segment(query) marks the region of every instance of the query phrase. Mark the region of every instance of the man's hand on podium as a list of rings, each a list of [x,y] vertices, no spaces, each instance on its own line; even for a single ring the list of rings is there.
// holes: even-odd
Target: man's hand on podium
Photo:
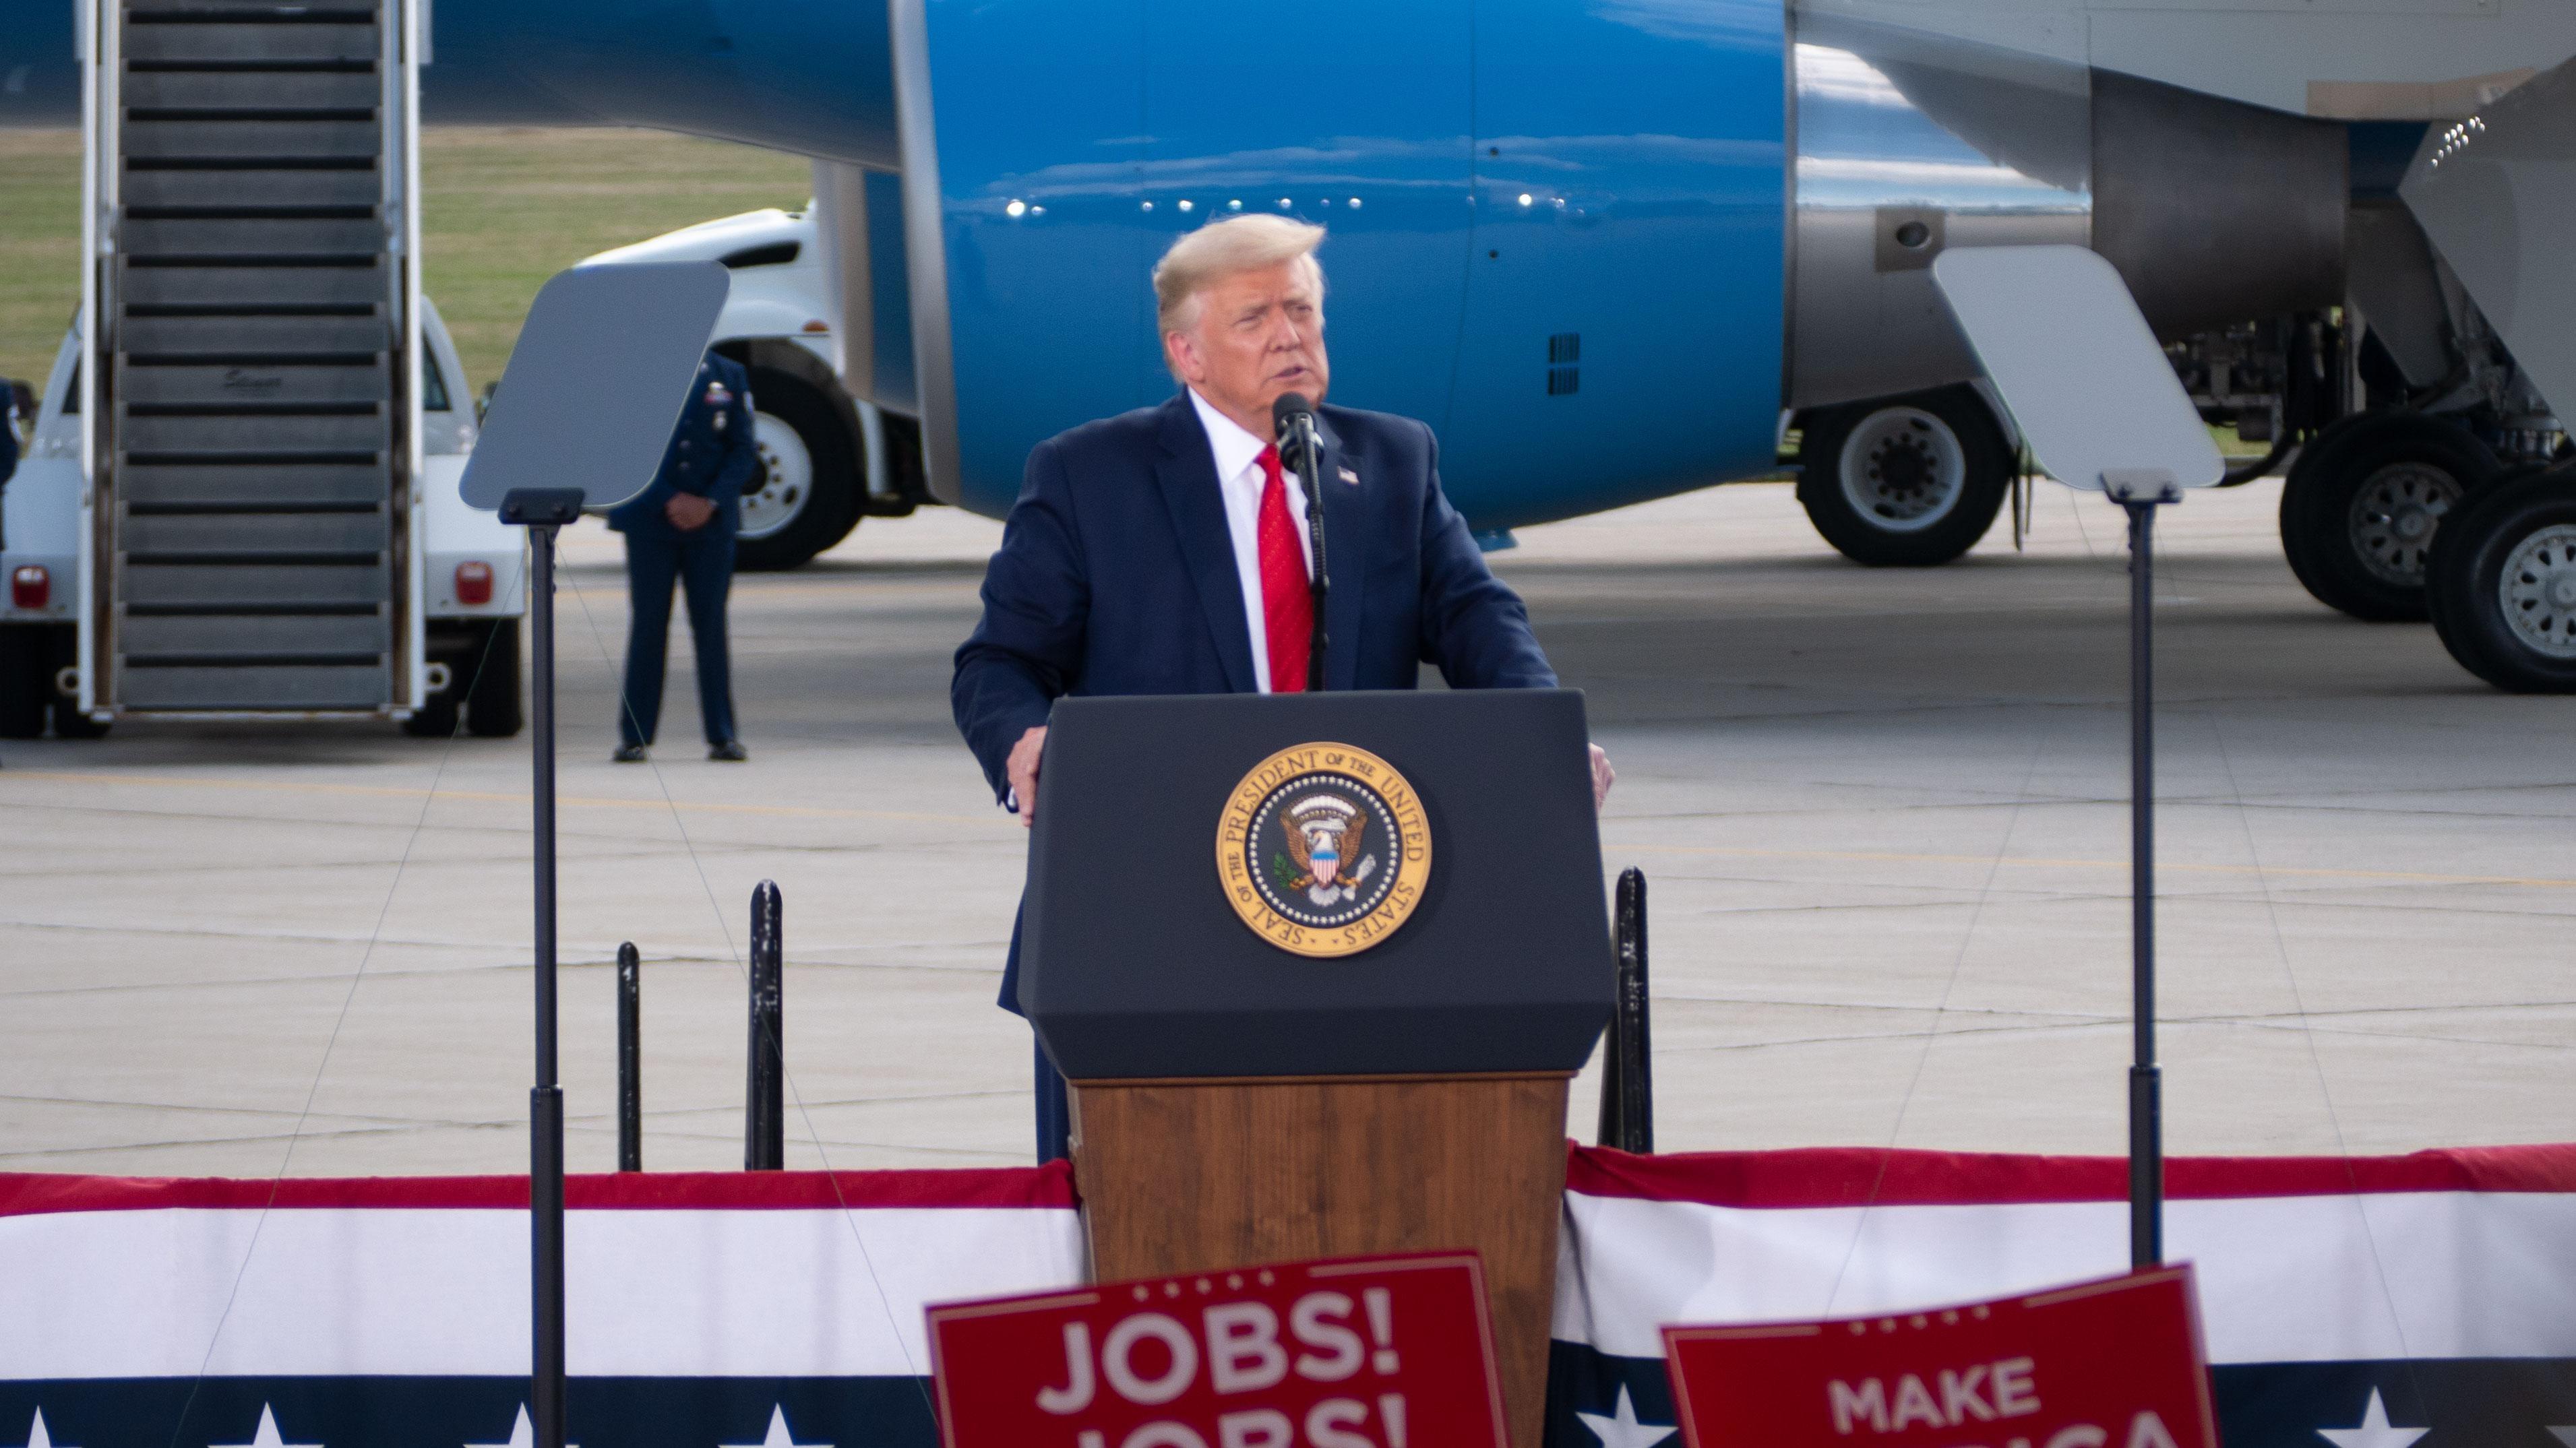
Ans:
[[[1590,767],[1597,812],[1605,805],[1607,795],[1615,782],[1616,774],[1601,746],[1594,744],[1588,746]],[[1032,765],[1032,779],[1034,776],[1034,765]],[[1041,734],[1044,730],[1034,731]]]
[[[1006,762],[1006,779],[1023,828],[1033,827],[1040,761],[1047,733],[1045,725],[1028,728],[1014,746]],[[1595,748],[1596,789],[1606,789],[1606,784],[1598,783],[1601,773],[1606,767]]]

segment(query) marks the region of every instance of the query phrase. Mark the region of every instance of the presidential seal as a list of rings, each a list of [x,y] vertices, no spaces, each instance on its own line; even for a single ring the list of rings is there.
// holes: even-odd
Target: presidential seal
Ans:
[[[1228,901],[1245,924],[1278,947],[1308,957],[1340,957],[1368,949],[1399,929],[1420,902],[1430,869],[1431,837],[1421,801],[1405,778],[1378,756],[1344,744],[1322,742],[1299,745],[1271,756],[1245,776],[1225,801],[1217,839],[1218,870]]]

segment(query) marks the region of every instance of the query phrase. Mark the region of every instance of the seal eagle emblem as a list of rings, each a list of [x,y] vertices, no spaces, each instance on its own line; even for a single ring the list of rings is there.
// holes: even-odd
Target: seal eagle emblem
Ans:
[[[1402,775],[1380,757],[1348,745],[1320,741],[1280,751],[1256,766],[1228,796],[1220,821],[1217,854],[1221,884],[1240,919],[1275,946],[1320,959],[1355,954],[1379,943],[1402,925],[1420,902],[1430,869],[1431,839],[1422,801]]]

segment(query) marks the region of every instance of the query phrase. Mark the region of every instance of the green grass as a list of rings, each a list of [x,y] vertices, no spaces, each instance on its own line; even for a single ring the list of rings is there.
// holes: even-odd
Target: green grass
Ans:
[[[41,389],[76,307],[80,287],[79,148],[77,132],[0,130],[0,376],[22,378]]]
[[[498,377],[530,302],[545,279],[586,255],[697,222],[763,207],[801,208],[810,194],[810,166],[806,159],[725,143],[636,130],[457,129],[432,129],[423,140],[424,286],[441,310],[475,389]]]
[[[473,387],[497,377],[535,292],[547,277],[587,254],[704,220],[765,206],[801,207],[811,188],[805,159],[724,143],[636,130],[459,128],[429,130],[423,141],[424,284],[451,328]],[[79,294],[79,144],[76,132],[0,131],[0,374],[43,383]]]

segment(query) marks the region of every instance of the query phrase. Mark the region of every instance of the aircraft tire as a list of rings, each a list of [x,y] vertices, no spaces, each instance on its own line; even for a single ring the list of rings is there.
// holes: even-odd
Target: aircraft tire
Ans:
[[[2547,471],[2548,464],[2528,463],[2508,468],[2498,479],[2466,497],[2443,517],[2442,528],[2461,530],[2461,536],[2472,536],[2478,525],[2472,521],[2473,515],[2512,482]],[[2446,614],[2460,589],[2433,587],[2433,580],[2447,553],[2443,540],[2446,534],[2437,529],[2432,550],[2427,554],[2425,600],[2429,619],[2448,648],[2453,624]]]
[[[489,625],[488,646],[478,652],[465,696],[466,728],[477,737],[515,737],[524,724],[525,681],[521,661],[521,623],[517,618],[503,618]]]
[[[2372,621],[2420,621],[2429,617],[2424,584],[2424,567],[2443,517],[2496,478],[2501,468],[2491,451],[2461,427],[2422,414],[2394,413],[2363,416],[2330,429],[2304,449],[2285,480],[2278,513],[2284,555],[2300,582],[2317,600],[2356,618]]]
[[[49,656],[41,626],[0,626],[0,739],[33,739],[41,737],[46,725],[49,701],[53,690]]]
[[[1868,566],[1929,566],[1947,563],[1967,552],[1992,525],[2009,487],[2013,459],[2004,434],[1980,396],[1968,386],[1952,386],[1814,411],[1804,419],[1797,497],[1821,536],[1846,557]]]
[[[2330,458],[2346,435],[2356,428],[2381,422],[2384,414],[2355,413],[2334,420],[2298,448],[2285,477],[2284,493],[2309,486],[2305,476]],[[2314,567],[2307,545],[2307,534],[2284,524],[2279,533],[2285,559],[2297,580],[2315,597],[2320,585],[2310,580]]]
[[[2438,636],[2460,665],[2500,689],[2521,693],[2576,693],[2576,477],[2561,469],[2523,475],[2501,482],[2444,521],[2427,567],[2427,591]]]
[[[798,567],[842,540],[858,525],[863,486],[856,446],[829,400],[810,384],[785,371],[755,367],[749,373],[766,473],[744,496],[743,528],[736,543],[736,568],[742,571],[774,571]]]

